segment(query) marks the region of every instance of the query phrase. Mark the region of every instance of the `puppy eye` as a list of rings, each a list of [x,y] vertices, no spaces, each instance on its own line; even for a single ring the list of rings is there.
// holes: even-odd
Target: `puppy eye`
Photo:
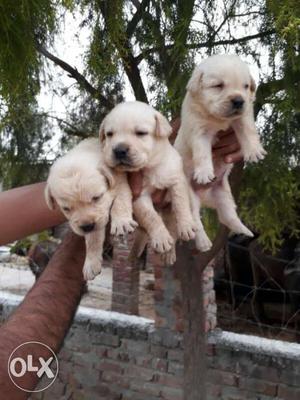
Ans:
[[[211,87],[221,89],[224,87],[224,83],[221,83],[217,84]]]
[[[149,133],[146,131],[136,131],[136,135],[139,136],[145,136]]]
[[[245,84],[244,86],[246,90],[247,89],[249,88],[249,84]]]
[[[113,136],[113,132],[112,131],[109,131],[106,133],[106,137],[112,137]]]
[[[65,212],[69,212],[72,210],[68,207],[62,207],[62,208]]]
[[[99,201],[102,196],[100,195],[98,196],[93,196],[92,198],[92,202],[96,202]]]

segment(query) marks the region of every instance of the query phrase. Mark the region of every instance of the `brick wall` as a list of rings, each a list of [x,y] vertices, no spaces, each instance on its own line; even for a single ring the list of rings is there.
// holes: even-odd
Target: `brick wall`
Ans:
[[[244,399],[255,400],[300,400],[300,344],[284,342],[247,335],[243,335],[219,331],[209,335],[207,350],[207,365],[208,369],[207,378],[207,400],[240,400]]]
[[[32,400],[114,400],[183,400],[182,388],[183,378],[183,340],[181,334],[164,328],[155,328],[154,321],[134,316],[127,316],[113,312],[80,308],[58,356],[60,368],[57,381],[44,392],[30,396]],[[215,330],[213,333],[208,334],[206,379],[207,385],[207,400],[268,400],[272,399],[283,400],[300,400],[300,345]],[[21,299],[15,296],[5,299],[0,297],[2,318],[6,318]],[[204,400],[203,396],[198,400]]]
[[[83,310],[77,315],[76,320],[66,338],[64,346],[58,355],[59,363],[59,373],[56,382],[44,392],[32,395],[30,399],[57,400],[75,399],[98,400],[182,400],[182,383],[183,363],[182,336],[163,329],[155,330],[153,321],[133,316],[127,316],[113,312]]]
[[[184,344],[188,342],[187,333],[183,334],[183,328],[186,324],[182,306],[182,291],[175,267],[162,267],[157,256],[150,254],[148,258],[155,272],[155,321],[135,316],[80,307],[73,324],[58,355],[60,367],[58,377],[54,384],[45,391],[31,396],[31,400],[164,400],[183,400],[184,362]],[[300,399],[300,345],[223,332],[216,331],[216,307],[213,286],[213,266],[209,265],[202,275],[202,280],[199,284],[199,297],[203,306],[203,328],[208,336],[208,343],[203,349],[203,359],[206,364],[206,370],[199,370],[199,380],[202,393],[199,393],[199,400],[240,400],[244,399],[261,400],[289,400]],[[113,308],[129,314],[137,313],[139,271],[135,265],[129,265],[127,260],[128,250],[120,242],[114,267]],[[5,295],[0,293],[0,316],[4,321],[21,300],[21,296]],[[126,303],[122,296],[128,297]]]

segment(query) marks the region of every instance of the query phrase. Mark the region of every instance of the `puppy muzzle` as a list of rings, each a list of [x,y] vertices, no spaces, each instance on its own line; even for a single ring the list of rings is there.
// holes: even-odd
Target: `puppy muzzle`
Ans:
[[[229,119],[237,117],[235,118],[237,118],[241,116],[244,113],[245,109],[245,101],[241,96],[237,96],[232,98],[227,102],[226,107],[226,111],[224,117]]]
[[[120,143],[114,147],[112,151],[113,155],[114,166],[121,168],[125,168],[124,169],[133,167],[129,152],[129,146],[125,143]]]
[[[242,110],[244,106],[245,101],[244,100],[241,96],[238,96],[231,99],[232,109],[235,110]]]
[[[89,224],[84,224],[80,226],[80,228],[84,233],[88,233],[93,231],[94,229],[95,231],[96,224],[94,223],[87,223]]]
[[[116,147],[115,146],[113,150],[114,158],[118,161],[122,161],[127,159],[128,158],[129,150],[129,146],[124,143],[120,143],[122,144],[118,144]]]

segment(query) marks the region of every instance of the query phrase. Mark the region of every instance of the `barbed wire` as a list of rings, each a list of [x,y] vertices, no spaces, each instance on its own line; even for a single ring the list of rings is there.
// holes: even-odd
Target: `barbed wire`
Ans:
[[[217,318],[220,326],[231,325],[230,329],[249,334],[249,330],[263,336],[268,335],[275,339],[286,334],[293,335],[292,340],[299,340],[300,333],[298,329],[300,309],[300,289],[291,288],[284,286],[285,278],[290,273],[300,273],[300,265],[296,253],[292,260],[267,254],[258,248],[246,247],[240,244],[230,242],[224,249],[223,258],[223,264],[225,277],[215,277],[215,286],[217,294],[217,303],[218,307]],[[246,253],[247,259],[241,256],[239,266],[239,256],[237,261],[231,263],[230,250],[236,248]],[[250,283],[240,282],[237,277],[243,268],[246,261],[248,277]],[[273,311],[266,307],[271,304],[280,304],[280,314],[275,316]],[[219,299],[218,292],[221,293],[222,289],[227,289],[228,293],[225,301]],[[266,317],[272,319],[272,323],[265,323]],[[273,277],[271,276],[272,268],[277,268]],[[273,298],[268,297],[264,299],[262,294],[269,295],[273,295]],[[295,329],[290,328],[291,323],[295,323]],[[226,312],[223,311],[226,306],[231,308]],[[278,278],[279,274],[282,279]]]

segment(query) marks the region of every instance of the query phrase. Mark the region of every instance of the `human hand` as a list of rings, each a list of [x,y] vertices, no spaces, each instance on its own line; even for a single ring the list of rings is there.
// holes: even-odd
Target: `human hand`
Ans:
[[[233,129],[229,128],[228,130],[224,131],[219,131],[217,135],[218,141],[213,145],[212,150],[212,156],[214,161],[222,161],[227,164],[236,163],[242,160],[243,158],[240,145],[238,141],[235,133]],[[191,182],[192,186],[194,190],[205,189],[212,187],[217,180],[217,176],[214,181],[204,185],[202,184],[198,184],[194,181]]]
[[[213,159],[222,159],[226,163],[235,163],[241,161],[243,158],[240,145],[238,141],[235,133],[233,129],[229,128],[228,130],[224,131],[219,131],[217,135],[218,141],[213,145],[212,149]]]
[[[132,172],[128,173],[128,179],[129,185],[131,189],[133,197],[133,200],[137,199],[140,195],[142,190],[143,182],[143,175],[142,171],[138,171],[136,172]],[[154,205],[159,206],[157,207],[162,208],[167,204],[165,200],[167,190],[156,190],[152,195],[152,200]]]
[[[240,162],[243,158],[240,145],[235,134],[234,130],[231,128],[225,131],[219,131],[217,136],[219,140],[215,144],[212,149],[213,159],[218,160],[223,160],[226,164]],[[143,176],[141,170],[136,172],[132,172],[128,174],[128,179],[134,200],[139,196],[142,190],[142,184]],[[152,196],[152,200],[155,205],[160,208],[165,207],[167,203],[165,200],[166,194],[166,190],[156,190]],[[176,118],[171,124],[174,132],[172,134],[174,140],[176,136],[180,125],[180,119]],[[192,185],[195,190],[208,188],[212,186],[214,182],[209,183],[205,185],[200,185],[192,181]]]

